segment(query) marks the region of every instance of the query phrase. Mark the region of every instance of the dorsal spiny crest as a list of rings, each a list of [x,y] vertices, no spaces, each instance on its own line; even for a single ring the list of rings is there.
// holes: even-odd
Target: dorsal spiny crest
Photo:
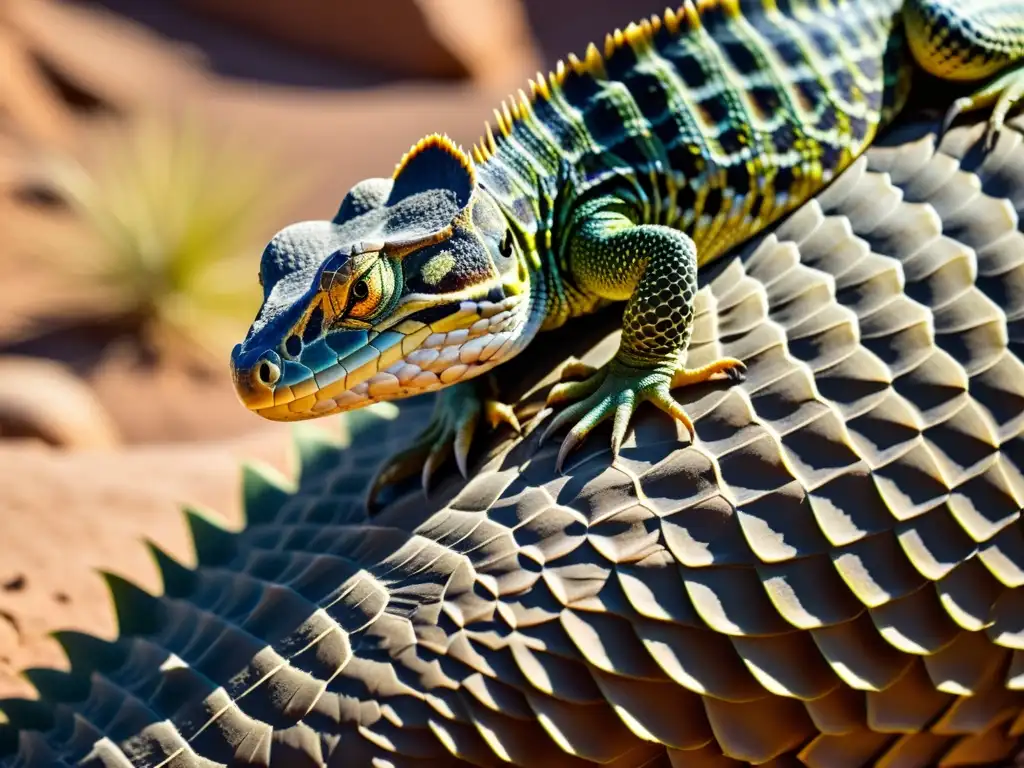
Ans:
[[[534,115],[534,105],[530,99],[521,88],[517,91],[516,107],[517,113],[515,117],[518,120],[526,120]]]
[[[522,119],[523,115],[520,103],[514,95],[510,95],[508,99],[508,104],[507,111],[510,115],[510,123],[514,123],[514,122]]]
[[[444,134],[435,133],[422,138],[407,151],[396,165],[392,178],[397,181],[400,175],[414,165],[414,163],[432,150],[440,150],[457,162],[468,176],[471,185],[475,183],[475,170],[469,157],[451,138]]]
[[[554,72],[551,74],[550,79],[551,83],[560,85],[564,80],[567,74],[565,63],[562,59],[556,63]]]
[[[442,134],[434,133],[417,141],[395,167],[388,201],[398,201],[434,189],[443,189],[454,195],[459,208],[467,206],[476,186],[476,170],[471,159],[454,140]]]
[[[615,29],[613,32],[606,35],[605,44],[605,57],[611,57],[617,48],[624,44],[624,37],[621,29]]]
[[[588,45],[583,59],[570,53],[565,60],[559,60],[547,76],[538,71],[535,79],[529,80],[529,96],[522,91],[506,100],[494,111],[494,123],[501,138],[510,136],[516,123],[528,117],[533,111],[533,104],[538,99],[552,99],[552,89],[562,87],[570,75],[589,76],[599,79],[606,79],[605,61],[627,44],[639,49],[651,44],[655,36],[664,27],[669,34],[676,35],[695,31],[702,27],[701,14],[717,12],[733,17],[740,14],[740,0],[685,0],[674,8],[668,7],[662,15],[655,14],[639,23],[632,23],[624,30],[618,29],[606,36],[602,50],[592,43]],[[478,163],[484,162],[498,151],[498,142],[489,120],[485,125],[485,135],[472,148],[472,159]],[[770,9],[775,6],[774,0],[762,0]]]
[[[568,57],[569,64],[575,74],[580,75],[590,75],[596,78],[602,79],[606,77],[603,58],[595,45],[591,42],[587,47],[584,59],[580,60],[575,54],[570,54]]]
[[[504,136],[509,135],[510,127],[506,122],[502,112],[497,108],[493,110],[495,122],[499,132]]]
[[[667,9],[664,15],[664,19],[667,30],[672,34],[674,34],[678,32],[680,21],[673,9]]]
[[[492,156],[498,151],[498,141],[495,140],[495,132],[490,125],[489,119],[483,125],[483,138],[480,139],[473,148],[474,156],[478,155],[480,163]]]
[[[474,160],[479,163],[483,163],[497,151],[497,145],[490,122],[485,120],[485,132],[483,137],[479,139],[472,149]]]
[[[688,31],[697,30],[701,25],[700,18],[698,9],[691,0],[686,0],[675,13],[675,28],[669,30],[674,34],[678,33],[684,24]]]
[[[531,89],[535,98],[539,96],[546,99],[550,99],[550,89],[548,79],[548,77],[539,71],[536,76],[536,80],[531,80]]]

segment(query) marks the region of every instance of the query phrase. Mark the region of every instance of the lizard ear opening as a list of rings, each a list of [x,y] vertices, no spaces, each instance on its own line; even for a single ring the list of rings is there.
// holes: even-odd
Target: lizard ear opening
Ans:
[[[421,140],[408,151],[397,166],[394,175],[394,183],[388,200],[389,205],[417,194],[433,191],[443,191],[454,195],[456,205],[460,210],[467,205],[475,187],[475,171],[470,157],[449,138],[439,134],[433,134]]]

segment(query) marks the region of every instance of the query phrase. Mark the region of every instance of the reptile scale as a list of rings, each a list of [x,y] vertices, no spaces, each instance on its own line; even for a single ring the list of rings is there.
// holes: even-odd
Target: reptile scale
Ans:
[[[569,364],[547,402],[566,406],[550,421],[544,436],[570,425],[557,464],[602,420],[613,418],[612,449],[617,453],[637,404],[647,400],[693,429],[670,389],[717,378],[741,380],[745,365],[729,357],[695,369],[685,367],[699,270],[813,197],[855,159],[902,108],[921,69],[944,80],[977,84],[969,95],[954,101],[946,125],[963,111],[991,107],[985,146],[990,146],[1007,114],[1024,92],[1024,2],[1015,0],[704,0],[615,32],[580,58],[571,56],[495,112],[495,127],[468,154],[441,134],[423,138],[401,159],[391,179],[368,179],[351,188],[333,220],[296,223],[276,234],[262,255],[263,305],[247,336],[231,354],[235,386],[246,407],[271,420],[299,420],[441,389],[432,423],[409,450],[393,458],[379,476],[375,489],[420,471],[424,484],[452,450],[464,475],[470,443],[480,418],[520,428],[511,408],[493,399],[478,377],[525,349],[537,333],[614,302],[626,302],[620,348],[612,360],[599,369]]]

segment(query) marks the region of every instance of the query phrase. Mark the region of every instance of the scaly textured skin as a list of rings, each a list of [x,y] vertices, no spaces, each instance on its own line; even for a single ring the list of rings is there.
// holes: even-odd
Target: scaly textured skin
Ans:
[[[612,450],[621,444],[636,406],[646,399],[688,425],[690,421],[669,390],[719,376],[741,380],[744,363],[729,357],[692,371],[684,366],[692,325],[695,272],[808,200],[851,163],[903,106],[917,68],[951,80],[978,81],[981,89],[956,102],[949,114],[992,105],[988,144],[1024,87],[1017,64],[1024,49],[1024,3],[1019,0],[702,0],[608,36],[602,53],[592,45],[582,60],[572,57],[496,113],[497,127],[468,155],[442,136],[424,138],[400,161],[392,181],[370,180],[354,187],[332,222],[308,222],[287,227],[272,240],[262,259],[265,303],[249,334],[232,355],[236,385],[244,404],[269,419],[310,418],[458,384],[438,422],[453,422],[462,403],[479,397],[468,381],[517,355],[537,333],[612,302],[626,302],[622,343],[613,361],[551,391],[551,404],[577,401],[552,419],[547,432],[571,425],[556,465],[602,420],[613,415]],[[459,430],[432,430],[386,476],[395,478],[438,463]],[[465,469],[468,440],[461,439],[458,464]]]
[[[347,448],[328,444],[320,429],[299,431],[300,474],[294,485],[251,467],[245,474],[245,528],[227,532],[199,514],[187,516],[196,549],[193,568],[155,551],[164,591],[156,596],[110,576],[120,635],[111,642],[68,631],[57,636],[69,656],[68,671],[28,670],[40,701],[0,701],[0,766],[7,768],[384,768],[694,768],[1008,765],[1024,734],[1024,237],[1024,117],[1009,124],[991,153],[981,152],[982,125],[954,128],[935,149],[936,122],[899,124],[832,186],[776,228],[700,274],[690,355],[696,364],[733,356],[749,361],[748,379],[729,388],[693,387],[680,391],[700,440],[681,443],[681,426],[646,408],[613,464],[603,440],[588,441],[561,476],[551,471],[555,448],[502,432],[481,441],[487,458],[468,483],[449,476],[427,500],[413,492],[369,518],[361,502],[372,468],[430,418],[430,398],[413,398],[389,421],[375,408],[343,414]],[[544,382],[569,355],[600,363],[618,346],[616,314],[546,334],[506,369],[523,388],[526,405],[543,403]]]

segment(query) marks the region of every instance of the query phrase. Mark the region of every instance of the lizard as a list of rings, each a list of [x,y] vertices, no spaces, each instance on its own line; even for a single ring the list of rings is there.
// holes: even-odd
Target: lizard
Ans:
[[[521,429],[513,409],[497,400],[486,373],[525,350],[538,333],[617,302],[625,302],[619,351],[601,368],[570,362],[548,396],[545,414],[555,411],[540,440],[569,426],[556,458],[556,469],[599,423],[612,419],[611,450],[617,456],[637,405],[647,401],[681,422],[694,439],[693,424],[671,390],[711,380],[740,381],[745,363],[726,357],[693,369],[685,366],[700,270],[812,198],[858,157],[905,106],[914,81],[923,76],[965,88],[948,109],[944,126],[968,110],[990,109],[984,143],[989,148],[1024,91],[1024,1],[1008,0],[687,0],[681,7],[628,26],[536,78],[495,112],[495,124],[468,153],[442,133],[425,137],[402,156],[391,177],[363,180],[348,192],[332,220],[293,223],[274,235],[262,254],[259,274],[264,301],[245,338],[231,351],[232,378],[243,405],[270,420],[307,419],[440,389],[428,429],[381,469],[370,493],[419,472],[426,490],[437,468],[452,455],[465,477],[469,448],[481,420]]]

